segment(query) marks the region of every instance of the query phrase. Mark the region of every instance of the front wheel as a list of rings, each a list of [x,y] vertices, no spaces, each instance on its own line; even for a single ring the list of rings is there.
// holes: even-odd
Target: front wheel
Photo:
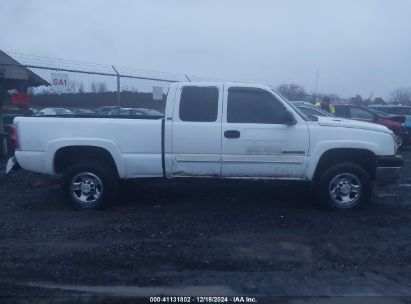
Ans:
[[[368,203],[370,199],[372,190],[372,182],[370,176],[363,168],[356,164],[352,163],[341,163],[331,167],[322,174],[316,187],[317,195],[323,205],[330,209],[337,210],[356,209]]]
[[[118,184],[118,180],[112,169],[102,163],[96,162],[82,162],[74,165],[65,172],[63,180],[63,190],[66,196],[70,201],[73,207],[84,210],[84,209],[93,210],[101,209],[110,201],[114,199],[117,192]]]

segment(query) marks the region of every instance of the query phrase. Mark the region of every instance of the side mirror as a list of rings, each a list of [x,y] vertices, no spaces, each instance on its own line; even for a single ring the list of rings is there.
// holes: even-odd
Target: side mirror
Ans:
[[[295,125],[297,122],[293,114],[288,110],[286,110],[284,114],[284,124],[291,126],[291,125]]]

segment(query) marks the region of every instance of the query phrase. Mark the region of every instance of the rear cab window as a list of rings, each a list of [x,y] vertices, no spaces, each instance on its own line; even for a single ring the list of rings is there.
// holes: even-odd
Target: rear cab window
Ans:
[[[190,122],[213,122],[217,121],[218,111],[219,91],[217,87],[194,87],[187,86],[182,88],[179,109],[179,117],[181,121]]]

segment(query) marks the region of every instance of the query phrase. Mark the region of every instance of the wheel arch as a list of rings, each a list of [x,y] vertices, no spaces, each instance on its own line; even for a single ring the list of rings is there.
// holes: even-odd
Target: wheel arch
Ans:
[[[319,177],[323,173],[329,168],[333,165],[340,163],[351,162],[356,164],[363,168],[369,175],[372,180],[376,179],[375,178],[376,162],[376,154],[372,151],[368,149],[362,148],[333,148],[325,151],[321,155],[316,163],[314,168],[315,168],[312,172],[311,180],[315,182]]]
[[[60,173],[70,164],[74,162],[93,159],[94,160],[100,160],[112,166],[115,170],[120,178],[125,177],[125,170],[120,151],[115,143],[105,140],[66,140],[62,141],[56,141],[49,144],[46,150],[46,168],[55,174]]]

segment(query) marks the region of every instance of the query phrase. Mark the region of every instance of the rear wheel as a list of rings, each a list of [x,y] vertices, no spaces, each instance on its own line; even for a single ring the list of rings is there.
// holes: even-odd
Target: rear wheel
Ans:
[[[320,178],[317,187],[317,195],[324,206],[334,210],[353,209],[358,208],[368,203],[370,199],[372,190],[372,182],[370,176],[363,168],[356,164],[352,163],[343,163],[334,165],[324,172]]]
[[[70,201],[73,207],[77,209],[82,209],[95,210],[103,208],[107,203],[115,198],[118,187],[118,179],[112,169],[102,163],[96,162],[82,162],[69,167],[64,175],[63,182],[63,190],[66,196]]]

